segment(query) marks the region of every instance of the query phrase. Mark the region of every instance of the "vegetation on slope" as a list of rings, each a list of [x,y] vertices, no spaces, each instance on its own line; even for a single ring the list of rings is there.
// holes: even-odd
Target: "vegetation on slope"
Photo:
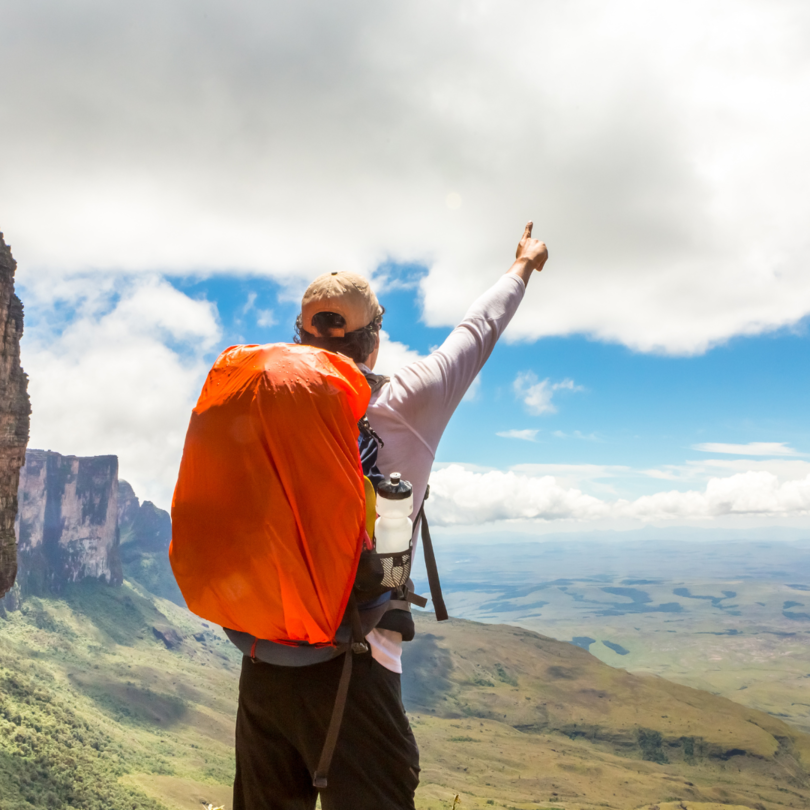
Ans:
[[[428,616],[418,618],[417,640],[406,646],[404,688],[405,704],[415,709],[414,726],[423,754],[423,795],[444,799],[454,790],[467,794],[468,806],[484,807],[490,799],[496,804],[533,807],[559,801],[566,807],[644,807],[663,801],[715,802],[765,808],[810,806],[810,738],[780,720],[713,695],[650,676],[637,676],[606,666],[584,650],[519,628],[452,620],[438,625]]]
[[[630,809],[654,806],[706,810],[714,803],[769,810],[810,806],[810,789],[804,758],[809,738],[776,719],[711,695],[651,677],[638,677],[606,666],[584,650],[520,629],[453,620],[438,625],[428,616],[418,616],[418,640],[406,646],[404,696],[422,752],[422,784],[416,797],[419,810],[445,810],[460,793],[459,810],[499,808]],[[30,598],[0,622],[0,808],[9,809],[199,810],[203,802],[229,808],[233,763],[233,735],[239,656],[218,631],[169,601],[156,598],[129,582],[119,589],[86,582],[68,589],[62,598]]]
[[[807,698],[810,645],[810,542],[736,542],[712,540],[708,534],[704,542],[648,543],[620,539],[586,542],[498,544],[497,556],[470,547],[460,556],[455,545],[437,548],[450,615],[483,622],[511,624],[577,644],[607,664],[634,672],[645,672],[730,698],[735,702],[768,712],[810,733],[810,704]]]
[[[118,589],[87,582],[68,588],[63,598],[30,598],[0,621],[0,806],[5,810],[56,808],[67,810],[154,810],[166,808],[198,808],[203,799],[216,805],[229,801],[233,770],[232,741],[238,658],[219,634],[181,608],[126,585]],[[175,649],[169,649],[159,634],[176,639]]]
[[[19,666],[9,667],[8,655],[0,656],[0,805],[6,810],[29,810],[33,807],[85,810],[106,810],[120,807],[135,810],[157,810],[161,806],[141,793],[118,783],[118,778],[131,768],[162,767],[159,761],[143,762],[121,741],[117,741],[73,710],[55,695],[50,683],[38,685],[36,675],[22,673]]]

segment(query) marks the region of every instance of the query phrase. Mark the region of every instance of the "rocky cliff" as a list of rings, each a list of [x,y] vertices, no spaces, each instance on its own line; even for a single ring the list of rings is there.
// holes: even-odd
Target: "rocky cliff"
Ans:
[[[4,595],[14,583],[17,567],[14,525],[17,508],[17,496],[19,472],[24,460],[29,431],[30,406],[27,390],[27,378],[20,365],[20,341],[23,331],[23,305],[14,292],[14,279],[16,264],[0,232],[0,353],[0,598]]]
[[[19,504],[16,527],[18,539],[19,569],[18,581],[22,595],[60,592],[65,584],[91,578],[119,585],[123,580],[119,548],[118,519],[118,460],[116,456],[81,457],[61,455],[52,451],[31,450],[26,453],[26,462],[20,477]]]
[[[128,580],[134,580],[154,594],[170,600],[181,606],[185,605],[169,564],[168,551],[171,540],[171,519],[169,513],[157,507],[150,500],[140,503],[131,486],[123,479],[119,484],[118,516],[121,546],[121,556],[124,574]]]

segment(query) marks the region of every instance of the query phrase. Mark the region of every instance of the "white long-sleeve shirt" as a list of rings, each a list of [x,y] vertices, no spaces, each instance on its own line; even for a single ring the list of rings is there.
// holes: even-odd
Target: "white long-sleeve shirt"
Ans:
[[[372,398],[367,411],[368,421],[384,442],[378,457],[378,467],[384,475],[399,471],[413,486],[414,504],[413,519],[421,506],[438,445],[450,418],[485,363],[523,298],[525,286],[521,278],[514,274],[506,274],[474,302],[461,322],[440,346],[427,357],[406,365],[393,374],[390,379]],[[401,673],[401,634],[376,628],[367,637],[373,657],[389,670]]]

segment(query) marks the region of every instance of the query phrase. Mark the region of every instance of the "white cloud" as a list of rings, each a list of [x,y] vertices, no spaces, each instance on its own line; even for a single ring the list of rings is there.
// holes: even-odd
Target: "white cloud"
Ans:
[[[570,438],[580,440],[597,442],[601,440],[595,433],[585,434],[578,430],[567,433],[560,430],[556,430],[552,432],[553,437],[565,439]]]
[[[374,370],[378,374],[390,375],[407,364],[420,360],[424,357],[417,351],[412,349],[403,343],[391,340],[389,334],[384,330],[380,330],[380,350]]]
[[[531,463],[525,463],[509,466],[512,472],[535,477],[542,476],[552,476],[558,486],[568,489],[577,489],[594,496],[617,497],[617,484],[628,486],[632,489],[638,486],[639,472],[629,467],[620,465]]]
[[[514,519],[553,520],[570,518],[585,519],[603,517],[609,508],[603,502],[578,490],[559,487],[552,476],[537,477],[522,475],[512,472],[492,471],[481,473],[468,470],[460,465],[450,465],[434,472],[431,477],[431,521],[441,525],[467,524]]]
[[[810,474],[810,462],[798,459],[782,459],[778,458],[760,459],[750,459],[735,458],[731,459],[709,459],[698,461],[690,461],[686,464],[694,473],[699,471],[704,472],[709,476],[715,476],[721,473],[738,473],[752,471],[763,471],[775,473],[781,480],[800,479]]]
[[[790,447],[785,442],[751,442],[746,444],[705,443],[694,445],[692,449],[702,452],[754,456],[792,456],[799,455],[796,450]]]
[[[551,383],[548,378],[540,381],[533,371],[519,372],[513,384],[513,389],[517,397],[523,401],[529,413],[536,415],[555,413],[557,409],[552,400],[555,393],[562,390],[573,391],[582,391],[583,387],[574,385],[573,379],[566,379],[557,383]]]
[[[257,293],[252,291],[248,294],[246,302],[242,309],[242,313],[246,314],[254,308],[257,297]]]
[[[481,391],[482,383],[482,373],[479,373],[473,381],[462,399],[463,402],[473,402],[478,400]]]
[[[516,473],[533,476],[554,476],[558,481],[562,479],[581,481],[603,479],[636,474],[632,468],[621,465],[573,464],[524,463],[511,466],[510,470]]]
[[[256,309],[256,322],[258,326],[268,328],[276,324],[277,322],[273,311],[268,309]]]
[[[377,374],[391,375],[404,366],[424,359],[425,356],[403,343],[391,340],[390,335],[384,330],[380,330],[380,350],[374,370]],[[475,401],[479,394],[481,386],[481,375],[479,374],[473,381],[463,398],[465,402]]]
[[[511,430],[497,432],[496,435],[500,437],[523,440],[525,441],[534,442],[539,431],[536,429],[513,429]]]
[[[711,478],[703,490],[661,492],[630,501],[623,499],[609,501],[584,494],[579,488],[564,485],[553,475],[529,475],[514,471],[475,471],[453,463],[434,470],[431,479],[431,520],[440,525],[464,525],[500,521],[544,521],[567,520],[589,522],[611,520],[661,521],[706,519],[734,515],[793,516],[810,514],[810,473],[804,478],[782,481],[771,472],[751,471],[722,478]]]
[[[421,285],[428,324],[454,325],[474,296],[505,269],[526,219],[549,244],[552,258],[510,327],[509,340],[580,333],[647,351],[693,354],[735,335],[756,334],[795,323],[810,313],[807,174],[810,170],[810,107],[799,102],[810,94],[810,7],[799,0],[690,0],[670,5],[639,0],[552,2],[438,0],[371,4],[354,0],[313,8],[307,3],[188,0],[124,3],[9,0],[4,6],[4,30],[14,31],[0,50],[5,127],[0,132],[0,217],[20,265],[20,277],[90,270],[249,271],[271,275],[294,286],[325,267],[371,272],[383,260],[422,262],[431,268]]]
[[[115,454],[119,456],[121,477],[130,481],[139,497],[151,499],[167,509],[177,472],[188,419],[209,366],[206,356],[221,336],[215,309],[209,302],[190,299],[165,282],[149,278],[121,283],[100,296],[91,279],[83,297],[78,284],[72,287],[73,296],[56,300],[28,294],[29,320],[23,345],[22,361],[29,378],[32,412],[30,447],[77,455]],[[66,325],[55,320],[60,306],[67,306],[77,314]]]
[[[261,327],[268,328],[277,323],[273,310],[256,308],[255,304],[258,296],[256,292],[251,291],[248,294],[246,301],[241,310],[243,315],[252,312],[255,318],[256,324]]]
[[[764,459],[734,458],[690,460],[680,465],[665,465],[661,468],[639,471],[644,475],[652,479],[667,480],[682,483],[699,483],[704,484],[710,479],[719,475],[751,472],[769,472],[775,474],[782,481],[800,479],[810,475],[810,462],[795,458],[777,458]]]
[[[619,502],[613,507],[623,516],[654,520],[684,518],[716,517],[734,514],[750,514],[768,516],[810,513],[810,475],[804,479],[781,482],[774,473],[749,471],[728,477],[711,479],[703,492],[663,492],[655,495],[642,497],[631,503]]]

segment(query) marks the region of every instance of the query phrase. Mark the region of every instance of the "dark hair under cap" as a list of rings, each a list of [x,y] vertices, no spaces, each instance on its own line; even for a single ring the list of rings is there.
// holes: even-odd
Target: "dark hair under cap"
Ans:
[[[294,343],[312,346],[345,355],[357,363],[364,363],[375,348],[377,335],[381,327],[384,307],[380,307],[381,312],[372,322],[361,328],[337,337],[320,337],[303,329],[301,314],[296,318]],[[312,317],[312,324],[320,333],[328,335],[331,330],[344,330],[346,322],[342,315],[332,312],[319,312]]]

